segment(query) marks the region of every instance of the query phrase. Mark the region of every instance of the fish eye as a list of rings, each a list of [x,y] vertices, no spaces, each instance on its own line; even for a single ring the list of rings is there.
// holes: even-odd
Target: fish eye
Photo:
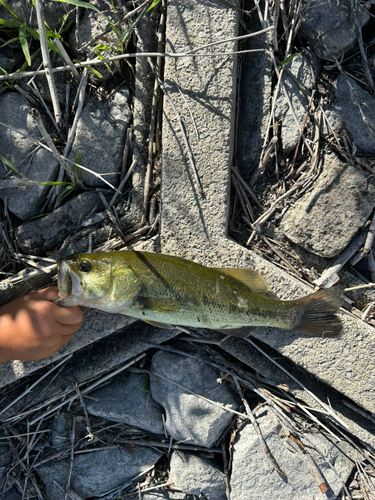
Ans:
[[[91,263],[87,261],[83,261],[79,266],[79,267],[81,271],[86,273],[90,271],[91,271],[92,267]]]

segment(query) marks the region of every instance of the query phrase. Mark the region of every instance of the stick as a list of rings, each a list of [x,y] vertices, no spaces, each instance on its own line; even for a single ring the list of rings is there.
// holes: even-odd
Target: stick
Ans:
[[[263,448],[265,455],[267,459],[280,476],[281,478],[285,478],[285,472],[279,467],[270,450],[264,438],[263,437],[258,424],[244,396],[237,378],[235,376],[233,379],[236,386],[238,392],[245,407],[247,413],[251,420],[252,424],[260,442],[260,443]]]
[[[370,253],[372,245],[374,240],[375,234],[375,212],[374,212],[367,235],[364,246],[356,256],[352,259],[351,264],[353,266],[357,264],[362,258]]]
[[[155,73],[154,86],[151,107],[151,111],[149,133],[148,154],[144,189],[143,206],[141,220],[141,224],[145,223],[149,209],[149,198],[153,164],[153,154],[157,112],[157,107],[159,88],[158,78],[160,77],[161,63],[162,58],[159,56],[156,62],[156,68],[154,69],[149,58],[148,61],[152,69]],[[165,10],[163,10],[161,15],[158,32],[158,43],[157,47],[159,53],[163,47],[162,27],[164,26],[165,18]]]
[[[274,29],[273,27],[269,27],[258,32],[252,33],[215,42],[201,46],[186,52],[176,53],[132,53],[119,55],[101,59],[97,58],[83,62],[72,64],[76,68],[80,68],[93,65],[107,63],[117,60],[141,57],[170,57],[174,58],[195,56],[193,57],[211,57],[241,54],[256,52],[264,52],[266,49],[256,49],[240,51],[233,51],[221,53],[200,53],[197,51],[213,46],[239,40],[245,39],[262,34]],[[37,70],[39,71],[34,71],[19,73],[19,71],[9,74],[0,76],[0,81],[12,79],[26,78],[46,74],[46,70]],[[71,70],[71,66],[63,66],[51,69],[51,73]]]
[[[75,182],[82,186],[82,182],[78,178],[78,177],[74,175],[64,158],[60,154],[57,149],[52,139],[45,128],[42,119],[38,110],[33,108],[30,113],[36,124],[43,138],[46,142],[52,153],[57,162],[60,164],[62,169],[66,171],[70,178]]]
[[[251,188],[249,186],[242,177],[237,167],[233,166],[232,165],[232,170],[235,175],[244,188],[248,193],[261,210],[264,210],[264,208],[262,204],[261,204]]]
[[[58,49],[61,55],[67,64],[70,68],[77,81],[79,82],[81,78],[70,57],[67,53],[63,45],[57,36],[54,40],[54,42]]]
[[[122,190],[133,171],[137,163],[137,159],[134,159],[128,171],[122,180],[119,186],[117,191],[113,196],[109,204],[110,207],[113,207],[118,197],[118,196],[122,194]]]
[[[35,0],[35,5],[38,24],[39,33],[40,37],[40,41],[43,63],[48,84],[49,88],[56,121],[56,124],[60,127],[62,118],[58,96],[53,75],[51,62],[50,60],[45,27],[44,13],[43,8],[42,0]]]
[[[307,466],[314,480],[318,486],[320,490],[323,495],[327,492],[328,489],[324,478],[310,455],[307,451],[305,447],[302,443],[300,439],[292,433],[291,433],[287,439],[288,443],[292,448],[296,452],[301,455]]]
[[[76,417],[73,417],[73,421],[71,435],[70,439],[71,441],[71,450],[69,466],[69,470],[66,487],[65,490],[65,499],[63,500],[68,500],[68,496],[70,496],[70,487],[72,472],[74,464],[74,449],[75,435]]]

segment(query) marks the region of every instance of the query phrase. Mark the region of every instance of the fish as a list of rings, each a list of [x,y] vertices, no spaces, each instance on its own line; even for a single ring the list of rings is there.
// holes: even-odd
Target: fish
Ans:
[[[179,257],[133,250],[100,253],[82,253],[59,261],[57,265],[59,294],[56,303],[62,306],[84,306],[126,315],[163,328],[172,328],[176,326],[216,330],[226,334],[240,337],[249,336],[249,328],[262,326],[279,328],[299,334],[318,337],[338,337],[342,330],[342,323],[336,313],[342,304],[342,289],[338,287],[324,289],[295,300],[281,300],[268,296],[269,284],[259,271],[245,269],[208,267]]]

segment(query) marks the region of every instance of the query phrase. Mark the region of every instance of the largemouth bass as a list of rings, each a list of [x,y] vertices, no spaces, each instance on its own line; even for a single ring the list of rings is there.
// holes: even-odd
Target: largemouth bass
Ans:
[[[136,251],[119,251],[106,253],[82,254],[58,261],[58,275],[59,297],[55,302],[64,306],[81,305],[115,313],[121,313],[161,327],[182,326],[212,329],[239,336],[247,336],[249,332],[244,332],[243,327],[265,326],[276,327],[307,335],[323,337],[337,337],[342,329],[341,321],[335,314],[342,303],[342,289],[321,290],[300,299],[283,301],[261,294],[268,289],[268,284],[259,272],[242,269],[220,269],[207,267],[179,257]]]

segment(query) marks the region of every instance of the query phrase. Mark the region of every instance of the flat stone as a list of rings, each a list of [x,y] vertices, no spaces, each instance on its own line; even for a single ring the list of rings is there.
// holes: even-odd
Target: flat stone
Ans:
[[[191,57],[166,59],[164,81],[170,97],[184,122],[200,180],[204,193],[204,199],[199,193],[193,171],[187,157],[177,119],[169,103],[165,100],[162,139],[163,143],[162,154],[163,165],[161,182],[162,186],[161,203],[161,252],[191,258],[196,255],[212,254],[211,245],[219,235],[226,235],[229,194],[228,172],[232,162],[237,66],[237,56],[200,58]],[[187,51],[214,41],[223,40],[237,36],[239,16],[237,10],[217,0],[208,3],[202,0],[193,2],[172,0],[168,5],[168,19],[166,31],[166,51]],[[193,123],[186,109],[186,101],[192,111],[198,134],[197,138]],[[236,42],[227,42],[224,49],[229,52],[237,49]],[[222,47],[212,47],[211,52],[222,52]]]
[[[238,399],[229,387],[218,382],[221,373],[208,365],[202,360],[163,351],[158,351],[152,358],[150,385],[152,397],[163,406],[166,414],[165,424],[168,432],[174,440],[206,447],[212,447],[229,425],[232,419],[232,414],[199,398],[199,395],[226,406],[230,409],[236,410],[239,405]],[[165,377],[178,385],[169,382],[161,377]]]
[[[97,95],[88,102],[84,108],[78,122],[76,135],[69,158],[74,161],[79,151],[81,164],[99,174],[112,174],[105,175],[105,179],[113,185],[117,186],[119,182],[119,174],[121,170],[122,156],[126,130],[130,119],[130,111],[128,103],[129,91],[123,86],[109,101],[102,96]],[[86,185],[93,187],[108,187],[103,182],[92,174],[84,171],[83,180]]]
[[[162,407],[150,396],[150,392],[148,386],[148,381],[144,374],[131,373],[127,373],[116,379],[104,387],[90,393],[90,399],[87,403],[88,412],[94,415],[99,416],[111,421],[126,423],[128,425],[137,427],[156,434],[164,434],[164,429],[162,417]]]
[[[123,484],[147,469],[157,462],[161,454],[153,449],[145,447],[132,446],[131,449],[115,447],[75,455],[71,479],[71,489],[83,499],[101,495]],[[59,460],[40,465],[37,470],[45,486],[48,500],[65,500],[65,489],[68,479],[70,459]]]
[[[57,163],[52,154],[43,148],[37,148],[35,141],[40,140],[41,136],[30,114],[31,107],[27,104],[19,93],[10,92],[0,97],[0,111],[1,121],[11,128],[1,126],[0,143],[1,154],[17,168],[26,178],[37,182],[37,184],[26,187],[19,187],[0,190],[0,198],[8,198],[8,209],[21,219],[26,220],[39,214],[45,201],[46,195],[50,187],[38,183],[56,180]],[[0,179],[4,177],[10,169],[0,162]]]
[[[46,216],[25,223],[17,228],[16,233],[17,241],[20,247],[26,254],[39,255],[45,255],[46,252],[54,249],[77,230],[82,220],[98,207],[102,208],[103,204],[98,195],[93,191],[91,192],[85,192],[70,200],[62,206]]]
[[[334,60],[333,56],[338,58],[353,47],[357,40],[356,31],[351,18],[350,0],[328,0],[324,2],[318,0],[304,1],[301,7],[302,11],[308,7],[303,16],[301,27],[301,31],[303,36],[313,49],[316,55],[322,59]],[[370,16],[368,12],[361,6],[358,7],[357,17],[360,28],[369,20]]]
[[[338,425],[351,433],[362,441],[375,448],[375,423],[357,411],[348,407],[343,401],[342,394],[320,381],[304,370],[302,370],[291,361],[275,352],[270,356],[288,372],[290,376],[254,347],[246,339],[230,338],[221,344],[221,348],[251,368],[268,382],[274,385],[281,385],[288,388],[288,393],[306,404],[308,408],[313,408],[319,411],[326,411],[328,407],[337,418]],[[321,404],[311,395],[313,394],[320,400]]]
[[[287,211],[282,220],[280,228],[284,235],[290,240],[309,251],[320,256],[328,258],[334,257],[341,253],[367,221],[373,210],[375,203],[375,184],[366,172],[341,161],[335,153],[327,153],[322,157],[321,164],[322,172],[314,183],[314,187],[299,198],[295,204]]]
[[[348,76],[345,78],[340,74],[336,80],[334,86],[333,100],[332,107],[327,110],[327,119],[333,129],[339,130],[344,128],[348,130],[350,134],[355,146],[359,152],[367,154],[375,154],[375,97],[362,88],[358,83]],[[368,63],[373,64],[374,58]],[[358,104],[361,108],[361,112],[358,106]]]
[[[225,474],[216,467],[212,460],[188,453],[184,453],[179,451],[174,451],[171,456],[170,469],[170,479],[176,487],[186,493],[198,496],[203,493],[207,500],[227,500],[225,478]]]
[[[347,442],[333,443],[321,433],[303,433],[302,441],[306,450],[321,473],[328,488],[327,493],[322,494],[301,454],[290,451],[287,446],[286,436],[279,419],[268,408],[264,407],[254,413],[262,435],[279,467],[284,471],[286,478],[282,479],[267,459],[262,445],[251,423],[245,425],[239,432],[233,446],[233,456],[232,471],[230,483],[231,489],[231,500],[242,500],[246,498],[266,498],[270,500],[288,499],[309,500],[313,498],[317,500],[334,500],[341,490],[343,485],[347,480],[353,468],[355,452]],[[324,458],[315,450],[314,446],[321,452]],[[335,470],[330,467],[329,463],[333,465]]]
[[[284,92],[280,89],[275,108],[275,120],[281,122],[281,135],[283,152],[287,155],[296,147],[308,107],[308,99],[291,76],[284,72],[283,77],[283,81],[286,91],[293,106],[294,114],[286,98]],[[285,64],[285,69],[290,71],[293,76],[305,89],[310,95],[315,84],[319,68],[319,64],[317,58],[303,54],[298,54]],[[294,117],[295,113],[297,123]]]

